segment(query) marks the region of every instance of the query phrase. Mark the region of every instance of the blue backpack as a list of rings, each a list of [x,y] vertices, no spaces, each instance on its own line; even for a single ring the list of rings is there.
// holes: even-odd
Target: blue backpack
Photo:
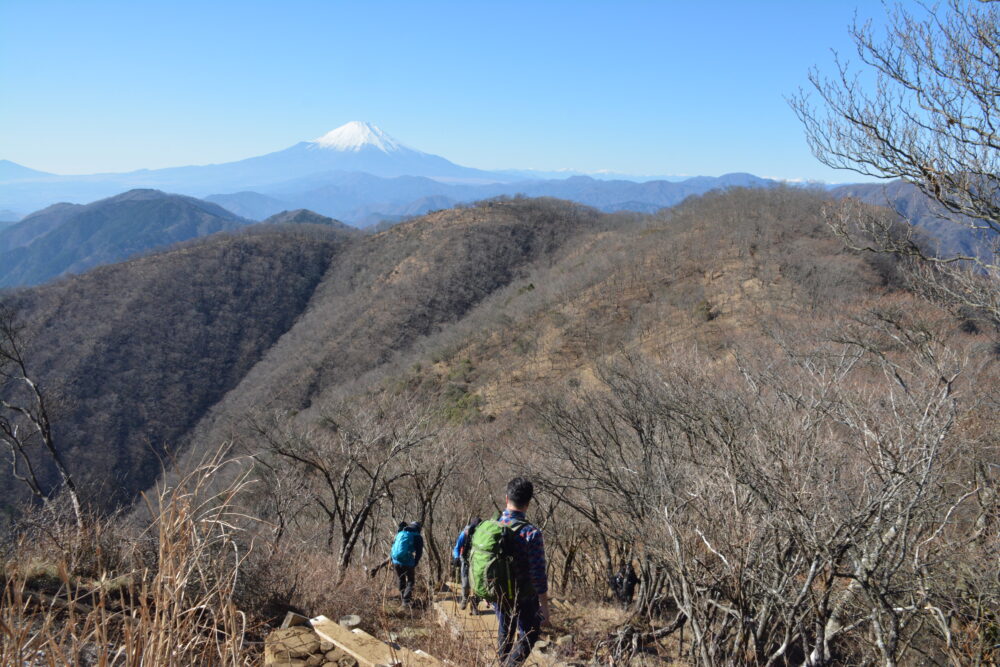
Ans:
[[[416,550],[416,542],[420,536],[418,532],[409,530],[401,530],[396,535],[391,552],[391,559],[394,564],[408,567],[412,567],[416,565],[415,556]]]

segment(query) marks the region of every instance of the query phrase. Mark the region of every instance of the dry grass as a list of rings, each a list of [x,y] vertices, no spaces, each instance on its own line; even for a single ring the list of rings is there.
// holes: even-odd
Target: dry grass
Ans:
[[[60,550],[53,543],[21,541],[14,561],[7,566],[0,605],[0,665],[249,665],[258,652],[247,643],[248,617],[233,603],[233,595],[252,542],[243,540],[249,518],[236,511],[234,500],[249,482],[240,476],[220,492],[209,491],[210,482],[229,464],[221,450],[191,473],[146,501],[153,520],[132,544],[134,550],[125,560],[135,567],[128,572],[100,570],[92,579],[71,567],[87,560],[101,565],[101,554],[94,554],[97,543],[88,539],[113,530],[106,522],[94,521]],[[151,546],[152,554],[145,554],[143,545]]]

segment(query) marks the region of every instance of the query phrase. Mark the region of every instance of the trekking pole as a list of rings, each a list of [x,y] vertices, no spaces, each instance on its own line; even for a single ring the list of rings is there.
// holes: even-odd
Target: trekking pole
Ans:
[[[388,558],[383,561],[379,563],[376,567],[369,571],[369,577],[374,578],[380,570],[384,567],[388,565],[392,558]]]

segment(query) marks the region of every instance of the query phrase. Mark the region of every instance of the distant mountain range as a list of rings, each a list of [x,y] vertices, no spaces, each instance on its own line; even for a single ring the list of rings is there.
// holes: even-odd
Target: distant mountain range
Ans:
[[[503,195],[547,196],[570,200],[606,211],[627,210],[649,212],[675,205],[690,196],[731,187],[770,187],[778,182],[742,173],[729,174],[719,177],[698,177],[679,182],[659,181],[640,182],[599,180],[588,176],[574,176],[566,179],[521,181],[510,183],[464,184],[442,182],[423,177],[405,176],[386,178],[358,172],[329,172],[292,180],[255,191],[211,195],[206,198],[244,216],[259,220],[286,208],[303,207],[360,226],[395,217],[420,215],[432,211]]]
[[[36,285],[67,274],[78,273],[99,265],[117,262],[180,242],[255,224],[254,220],[263,218],[261,225],[315,225],[337,230],[350,237],[363,233],[330,216],[257,193],[244,192],[210,197],[210,201],[148,189],[137,189],[87,205],[56,203],[0,230],[0,287]],[[704,192],[732,187],[768,187],[775,183],[748,175],[736,174],[716,179],[692,179],[680,183],[656,182],[642,183],[598,181],[587,177],[575,177],[562,181],[525,183],[526,194],[537,196],[552,193],[562,199],[590,204],[605,211],[627,210],[648,213]],[[356,224],[367,227],[369,232],[379,232],[403,220],[452,207],[460,200],[438,194],[409,200],[409,195],[380,212],[364,208],[365,192],[378,189],[383,182],[398,183],[401,190],[413,194],[422,182],[435,182],[410,176],[384,180],[367,174],[350,173],[331,176],[336,182],[291,199],[325,211],[341,212],[348,208]],[[831,198],[854,197],[873,204],[892,207],[925,232],[942,255],[979,253],[987,245],[970,230],[941,220],[927,199],[915,187],[898,181],[885,184],[861,184],[830,189]],[[437,184],[463,200],[484,199],[493,192],[485,186],[452,186]],[[615,197],[633,197],[616,203]],[[350,202],[340,209],[336,202]]]
[[[54,177],[54,175],[25,167],[8,160],[0,159],[0,182],[5,181],[21,179],[28,179]]]
[[[18,211],[30,211],[61,201],[83,203],[136,188],[154,188],[201,197],[211,194],[247,190],[255,191],[287,181],[329,172],[362,172],[382,177],[413,175],[442,181],[479,183],[514,180],[508,176],[457,165],[441,157],[409,148],[370,123],[354,121],[346,124],[312,141],[301,142],[281,151],[228,163],[76,176],[63,176],[33,170],[6,160],[0,161],[0,207]]]
[[[630,211],[649,213],[678,204],[689,197],[734,187],[769,188],[780,183],[745,173],[671,181],[606,180],[578,174],[565,178],[524,178],[525,172],[490,172],[457,165],[443,158],[409,148],[370,123],[351,122],[309,142],[302,142],[282,151],[231,163],[85,176],[57,176],[0,159],[0,287],[33,285],[184,241],[262,221],[271,224],[319,224],[345,230],[344,223],[377,231],[409,218],[499,196],[553,197],[591,206],[603,212]],[[971,232],[937,219],[927,199],[909,184],[896,182],[842,186],[828,190],[832,197],[854,196],[873,204],[893,206],[930,233],[943,253],[969,253],[984,246]],[[18,221],[19,212],[33,209],[42,208]]]
[[[0,209],[8,209],[10,218],[60,202],[87,203],[135,188],[156,189],[205,198],[242,216],[259,221],[280,211],[304,208],[360,226],[422,214],[434,210],[501,195],[553,196],[591,205],[607,211],[624,210],[651,211],[678,203],[688,196],[735,185],[754,187],[774,183],[748,174],[731,174],[717,178],[698,177],[678,182],[663,180],[641,182],[575,175],[552,178],[554,172],[533,172],[529,170],[488,171],[461,166],[444,158],[410,148],[369,123],[354,120],[312,141],[301,142],[281,151],[229,163],[79,176],[62,176],[33,170],[6,160],[0,161]]]
[[[37,284],[68,273],[78,273],[95,266],[119,261],[150,250],[190,239],[245,226],[252,223],[215,204],[184,196],[146,189],[131,191],[86,205],[57,204],[28,216],[18,223],[0,230],[0,287]]]
[[[376,232],[400,221],[433,211],[452,208],[456,203],[484,199],[507,193],[497,185],[469,185],[447,184],[421,177],[408,176],[385,178],[359,172],[333,172],[292,182],[303,190],[282,190],[279,198],[249,191],[209,197],[209,201],[152,189],[135,189],[88,204],[56,203],[0,229],[0,287],[34,286],[68,274],[80,273],[96,266],[117,262],[184,241],[251,225],[258,219],[269,225],[305,224],[320,225],[356,234],[361,233],[339,221],[345,217]],[[678,203],[690,195],[732,186],[764,187],[773,183],[750,175],[735,174],[717,179],[700,178],[679,183],[657,182],[642,183],[598,181],[581,175],[560,181],[520,182],[517,193],[534,197],[549,195],[609,210],[652,211]],[[382,205],[370,204],[391,192],[397,197]]]

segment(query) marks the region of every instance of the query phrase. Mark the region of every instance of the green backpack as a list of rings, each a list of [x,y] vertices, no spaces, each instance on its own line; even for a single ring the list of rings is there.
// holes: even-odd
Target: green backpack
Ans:
[[[472,592],[475,596],[492,603],[507,606],[519,600],[533,596],[534,592],[527,569],[527,564],[522,561],[521,552],[516,543],[519,531],[528,522],[522,521],[514,521],[508,525],[501,524],[495,519],[480,522],[471,539],[471,552],[469,560]]]

